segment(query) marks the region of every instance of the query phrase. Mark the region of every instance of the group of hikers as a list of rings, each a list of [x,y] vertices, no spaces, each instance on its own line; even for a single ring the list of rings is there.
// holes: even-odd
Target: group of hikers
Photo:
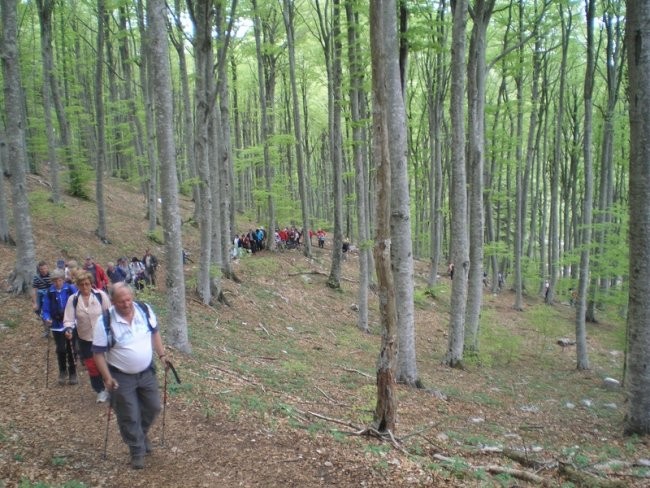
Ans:
[[[239,258],[245,253],[254,253],[268,248],[268,234],[262,225],[261,227],[254,229],[249,229],[247,233],[238,234],[234,237],[232,255],[233,259]],[[304,244],[304,230],[293,225],[282,228],[276,228],[273,234],[274,243],[277,249],[296,249]],[[319,248],[324,249],[327,235],[325,230],[320,228],[316,231],[309,229],[308,234],[311,244],[315,236]],[[350,248],[350,240],[346,237],[343,242],[343,252],[347,252]]]
[[[51,272],[46,261],[39,262],[32,283],[33,309],[43,324],[43,337],[47,339],[46,378],[49,374],[50,336],[54,339],[58,370],[58,385],[75,385],[79,383],[76,361],[80,359],[87,372],[98,404],[109,401],[115,413],[122,438],[129,447],[132,467],[138,469],[144,468],[144,456],[152,451],[152,446],[147,434],[151,425],[161,410],[161,405],[152,353],[157,353],[165,368],[169,367],[161,337],[158,332],[156,316],[148,304],[136,301],[131,285],[138,287],[148,283],[154,286],[157,260],[148,249],[142,260],[134,257],[128,264],[125,258],[118,259],[117,264],[108,263],[105,271],[91,256],[86,257],[83,267],[79,267],[76,262],[59,260],[55,269]]]

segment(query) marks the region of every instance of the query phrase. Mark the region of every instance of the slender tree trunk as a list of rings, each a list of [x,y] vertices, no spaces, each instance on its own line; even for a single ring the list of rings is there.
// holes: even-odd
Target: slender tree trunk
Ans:
[[[594,53],[595,47],[594,41],[593,24],[595,16],[595,0],[586,0],[587,44],[587,57],[584,87],[584,126],[583,149],[585,188],[583,206],[580,260],[578,295],[578,304],[576,316],[576,340],[577,370],[586,370],[590,368],[587,349],[586,330],[585,318],[586,314],[590,263],[590,253],[589,248],[591,244],[593,204],[593,167],[592,157],[593,106],[592,102],[595,59]]]
[[[462,367],[468,277],[470,264],[469,259],[465,157],[465,145],[464,100],[466,70],[465,43],[468,0],[456,0],[452,7],[453,11],[450,114],[452,126],[452,147],[451,151],[452,163],[451,206],[451,263],[455,266],[452,284],[448,350],[443,362],[452,367]]]
[[[172,41],[177,52],[179,67],[179,74],[181,86],[181,90],[183,125],[183,133],[184,151],[189,178],[194,180],[197,176],[197,165],[194,150],[194,128],[189,78],[185,50],[184,34],[181,19],[181,13],[180,0],[174,0],[174,15],[177,37],[172,37]],[[192,194],[194,202],[194,212],[193,217],[195,221],[199,221],[200,194],[198,185],[194,184],[192,187]]]
[[[176,152],[173,126],[174,116],[173,112],[172,89],[166,27],[167,10],[164,0],[149,0],[147,4],[148,11],[149,49],[152,70],[151,74],[154,99],[158,154],[161,165],[161,183],[163,222],[167,263],[166,275],[167,303],[169,311],[168,330],[167,337],[173,347],[185,353],[191,353],[191,347],[188,338],[185,297],[185,287],[182,255],[181,222],[178,204],[178,187],[176,171]]]
[[[52,33],[52,15],[54,7],[54,0],[37,0],[39,14],[42,63],[43,73],[43,84],[42,88],[43,96],[43,102],[44,120],[48,151],[49,177],[52,188],[52,194],[51,198],[54,203],[60,203],[59,167],[57,153],[57,145],[55,133],[52,121],[52,90],[50,79],[53,74]]]
[[[129,49],[127,33],[127,15],[126,8],[123,6],[119,8],[120,42],[120,55],[124,82],[123,97],[127,106],[127,117],[129,125],[133,132],[131,136],[135,154],[135,158],[139,176],[143,178],[142,162],[144,153],[143,144],[144,139],[142,125],[138,113],[136,101],[133,92],[133,88],[134,82],[133,78],[132,61],[129,55]],[[124,168],[119,172],[119,176],[124,179],[128,178],[130,173],[129,168]]]
[[[295,144],[296,160],[298,175],[298,181],[302,218],[304,253],[305,257],[311,257],[311,240],[308,236],[310,227],[309,222],[308,199],[306,192],[306,188],[304,166],[304,155],[302,145],[302,130],[300,122],[300,108],[296,81],[295,64],[294,23],[294,4],[289,0],[283,0],[283,15],[287,37],[287,42],[289,62],[289,72],[291,89],[292,105],[293,126],[295,138]],[[271,239],[275,229],[269,229],[269,235]]]
[[[442,131],[445,93],[447,89],[447,67],[445,61],[444,50],[435,49],[433,73],[432,78],[428,83],[430,91],[428,102],[429,122],[429,133],[431,157],[431,163],[429,183],[430,199],[431,268],[429,274],[428,285],[432,287],[436,284],[441,259],[443,223],[442,204],[443,175],[442,166]],[[446,9],[446,1],[439,2],[437,14],[437,29],[434,40],[440,45],[446,45],[448,34],[444,17]]]
[[[560,3],[559,10],[562,28],[562,56],[560,68],[560,76],[556,114],[553,158],[551,166],[551,179],[550,183],[551,191],[549,233],[550,257],[550,277],[547,303],[553,304],[555,300],[555,292],[559,276],[560,243],[559,232],[559,178],[562,155],[562,134],[565,106],[566,72],[569,40],[572,28],[572,13],[570,9],[565,17],[564,9]]]
[[[395,101],[390,101],[391,96],[401,99],[401,88],[397,92],[387,87],[400,87],[397,53],[397,39],[396,6],[394,0],[372,0],[370,6],[370,27],[372,62],[373,108],[373,153],[377,166],[377,187],[378,191],[376,233],[374,252],[378,282],[379,305],[382,328],[382,340],[377,369],[377,403],[375,409],[373,423],[375,428],[381,432],[394,432],[397,418],[397,403],[395,383],[395,375],[397,348],[397,319],[395,290],[391,268],[391,239],[390,224],[391,202],[391,156],[390,144],[392,135],[389,128],[390,109]]]
[[[96,231],[97,236],[104,242],[108,242],[106,223],[106,215],[104,199],[104,175],[106,159],[105,124],[105,115],[103,95],[104,36],[105,4],[104,0],[97,0],[97,40],[95,80],[95,101],[97,149],[96,162],[96,198],[98,214],[98,225]]]
[[[649,54],[650,38],[650,4],[640,0],[627,0],[626,44],[628,52],[627,62],[629,77],[628,89],[630,130],[629,218],[631,223],[629,233],[630,255],[635,257],[629,262],[629,306],[627,326],[628,348],[625,386],[628,400],[625,421],[625,434],[650,435],[650,370],[647,366],[650,359],[650,286],[650,198],[650,111],[650,58]]]
[[[355,172],[357,215],[357,225],[359,248],[359,271],[358,310],[357,326],[361,331],[369,332],[368,318],[369,262],[368,256],[371,251],[369,244],[369,238],[367,221],[368,215],[367,208],[368,176],[365,171],[365,165],[366,154],[364,149],[367,143],[360,113],[360,98],[365,95],[362,90],[363,72],[361,64],[358,35],[359,23],[354,0],[347,0],[345,4],[348,33],[348,50],[350,81],[350,105],[352,128],[353,147],[352,147]]]
[[[332,176],[334,207],[334,235],[331,266],[327,284],[330,288],[340,288],[343,235],[343,178],[342,171],[343,165],[341,121],[342,113],[342,97],[341,93],[342,71],[341,61],[342,55],[342,49],[340,23],[340,0],[333,0],[332,25],[331,39],[332,45],[332,65],[331,90],[330,94],[332,110],[330,144],[332,167]]]
[[[2,64],[4,104],[6,115],[6,141],[9,179],[12,191],[13,216],[15,224],[17,242],[16,253],[16,261],[13,272],[9,279],[10,289],[15,295],[31,292],[31,281],[35,266],[35,246],[33,237],[26,180],[27,157],[25,151],[25,135],[24,131],[22,82],[20,74],[19,54],[17,42],[17,0],[2,0],[0,4],[2,25],[0,55]]]
[[[468,184],[469,192],[468,199],[470,215],[469,235],[470,241],[470,265],[465,332],[465,348],[471,351],[479,351],[479,321],[483,290],[483,272],[484,209],[483,205],[485,153],[485,90],[487,29],[494,5],[494,0],[475,0],[473,8],[473,26],[470,43],[468,67],[468,86],[467,93],[469,110],[468,125],[468,158]]]
[[[268,97],[266,83],[272,83],[272,80],[267,80],[264,74],[262,46],[261,34],[262,28],[259,10],[257,0],[251,0],[254,12],[254,24],[257,58],[258,89],[259,91],[261,118],[261,137],[263,146],[265,187],[266,187],[270,238],[268,239],[267,244],[270,249],[275,249],[275,241],[272,236],[276,226],[275,219],[275,202],[273,194],[273,173],[271,163],[269,134],[271,133],[269,127],[268,104],[272,97]]]
[[[212,23],[212,2],[208,0],[188,0],[187,4],[194,27],[195,35],[193,43],[195,63],[195,91],[196,123],[194,131],[194,148],[197,165],[199,183],[200,201],[199,224],[200,230],[201,252],[199,260],[199,273],[197,285],[197,293],[204,303],[208,305],[211,301],[211,260],[212,248],[211,244],[212,232],[212,197],[210,187],[210,175],[208,143],[209,131],[209,118],[210,112],[207,80],[212,74],[211,56],[212,44],[210,35]]]
[[[396,378],[398,382],[413,386],[421,385],[417,370],[415,343],[414,306],[414,271],[407,159],[407,120],[404,99],[405,68],[407,61],[405,49],[399,50],[399,76],[400,84],[392,84],[396,76],[391,72],[393,65],[386,66],[387,73],[385,102],[392,115],[388,119],[388,132],[391,136],[389,145],[391,166],[391,265],[395,289],[398,331],[398,348]],[[405,10],[400,7],[400,40],[406,37],[406,21]],[[388,50],[392,48],[388,43],[384,49]],[[400,48],[399,43],[394,49]]]

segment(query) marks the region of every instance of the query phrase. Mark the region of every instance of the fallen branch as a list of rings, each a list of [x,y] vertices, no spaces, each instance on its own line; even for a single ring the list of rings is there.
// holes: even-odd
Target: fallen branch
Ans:
[[[363,376],[373,379],[375,379],[374,376],[371,375],[363,372],[356,369],[348,368],[342,368],[344,371],[357,373]]]
[[[628,484],[620,480],[612,480],[604,478],[579,470],[567,463],[559,462],[559,472],[569,480],[580,486],[587,486],[591,488],[625,488]]]
[[[262,330],[268,335],[266,336],[271,336],[271,335],[268,330],[264,327],[264,326],[261,322],[258,324],[261,329],[262,327]]]
[[[331,422],[348,427],[352,428],[356,431],[360,430],[360,428],[352,423],[348,421],[338,419],[329,417],[314,412],[308,411],[304,412],[297,410],[304,415],[308,415],[324,420]]]
[[[505,448],[502,452],[503,456],[515,461],[521,465],[530,468],[537,470],[544,469],[548,469],[552,467],[556,467],[557,463],[555,461],[545,462],[529,457],[527,452],[516,451],[516,450]]]
[[[525,481],[539,484],[543,486],[553,486],[556,484],[550,480],[543,477],[527,471],[493,465],[483,467],[478,467],[475,469],[483,469],[492,474],[506,474],[515,478]]]
[[[262,389],[262,391],[266,393],[266,391],[263,385],[245,377],[240,374],[237,373],[224,368],[222,368],[212,364],[208,366],[211,367],[217,370],[227,374],[231,375],[260,388]]]
[[[315,388],[326,398],[334,405],[337,406],[347,406],[347,404],[338,402],[325,393],[322,389],[316,386]]]

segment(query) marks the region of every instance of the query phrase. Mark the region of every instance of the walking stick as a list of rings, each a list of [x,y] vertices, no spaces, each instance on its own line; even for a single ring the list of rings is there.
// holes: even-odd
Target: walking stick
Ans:
[[[163,404],[162,423],[161,444],[164,448],[165,438],[165,419],[167,399],[167,384],[168,368],[165,368],[164,379],[164,385]]]
[[[46,352],[46,380],[45,385],[46,389],[48,388],[49,384],[49,366],[50,346],[50,339],[49,334],[46,339],[47,343]]]
[[[166,361],[166,365],[165,369],[164,380],[163,406],[162,421],[161,446],[164,446],[165,432],[165,417],[167,401],[167,382],[168,372],[170,368],[177,383],[180,384],[181,382],[180,378],[173,365],[170,361]]]
[[[111,396],[108,403],[107,420],[105,432],[104,444],[103,451],[102,459],[105,460],[107,459],[107,449],[109,429],[110,420],[111,416],[112,404],[113,399],[111,394]]]

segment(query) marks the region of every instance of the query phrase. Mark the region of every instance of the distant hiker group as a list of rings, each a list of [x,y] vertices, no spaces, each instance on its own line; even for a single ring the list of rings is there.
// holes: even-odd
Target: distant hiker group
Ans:
[[[269,247],[268,242],[269,237],[264,227],[260,227],[255,229],[249,229],[248,232],[236,235],[233,241],[232,259],[238,259],[246,253],[256,253]],[[300,229],[293,225],[282,228],[278,227],[273,233],[273,237],[276,248],[280,250],[300,248],[304,243],[304,230]],[[308,233],[311,243],[316,236],[317,243],[319,248],[324,249],[327,235],[326,231],[322,229],[315,231],[310,229]],[[350,248],[350,240],[346,238],[343,243],[343,252],[347,252]]]

